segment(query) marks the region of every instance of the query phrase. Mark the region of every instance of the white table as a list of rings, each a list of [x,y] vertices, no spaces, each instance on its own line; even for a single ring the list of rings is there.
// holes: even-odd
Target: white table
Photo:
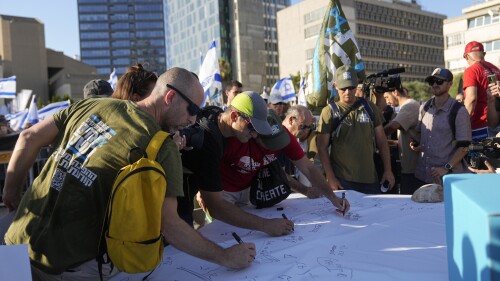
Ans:
[[[295,231],[290,235],[279,237],[272,237],[260,232],[241,229],[216,221],[204,227],[200,231],[204,236],[224,247],[232,246],[236,242],[230,233],[234,231],[246,242],[256,243],[257,255],[254,264],[248,268],[241,270],[232,270],[188,255],[170,246],[165,249],[164,259],[162,263],[147,280],[200,280],[204,281],[235,280],[249,281],[282,280],[290,281],[303,280],[427,280],[448,280],[444,209],[443,203],[414,203],[409,196],[399,195],[366,195],[353,191],[347,191],[346,198],[351,202],[351,210],[343,217],[335,212],[331,204],[324,198],[312,200],[295,194],[280,204],[271,208],[258,210],[247,208],[253,213],[266,218],[280,218],[282,213],[295,222]],[[121,274],[112,280],[133,280],[134,276]],[[276,207],[283,207],[283,211],[278,211]]]

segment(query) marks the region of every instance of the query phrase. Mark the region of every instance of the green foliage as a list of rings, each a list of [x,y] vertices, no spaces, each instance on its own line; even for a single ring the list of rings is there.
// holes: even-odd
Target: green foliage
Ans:
[[[232,70],[231,65],[227,60],[223,58],[219,58],[218,60],[219,64],[221,78],[223,86],[227,84],[228,82],[232,80]]]
[[[432,96],[430,89],[430,87],[427,83],[419,81],[414,81],[410,82],[403,82],[403,86],[408,89],[409,96],[414,99],[418,101],[425,101],[431,98]]]
[[[294,89],[295,89],[297,93],[298,88],[299,90],[300,84],[300,72],[296,72],[298,73],[296,75],[290,74],[290,76],[292,80],[293,86],[294,84]]]
[[[455,98],[458,92],[463,92],[462,87],[463,83],[460,83],[460,82],[463,78],[463,73],[459,73],[455,75],[454,74],[453,84],[449,91],[449,94],[453,97]]]

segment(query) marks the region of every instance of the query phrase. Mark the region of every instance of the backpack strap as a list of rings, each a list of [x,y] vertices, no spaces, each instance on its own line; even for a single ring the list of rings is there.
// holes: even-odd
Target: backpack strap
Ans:
[[[373,110],[371,106],[365,98],[359,98],[361,105],[363,105],[364,109],[369,116],[370,119],[373,123],[375,119],[375,115]]]
[[[455,137],[456,129],[455,122],[457,114],[461,107],[463,107],[465,106],[461,103],[454,101],[454,102],[451,108],[450,113],[448,118],[450,127],[453,133],[454,138],[457,138]]]
[[[155,133],[155,134],[148,145],[146,152],[147,158],[154,160],[155,160],[158,152],[162,145],[165,140],[170,134],[164,131],[160,130]]]

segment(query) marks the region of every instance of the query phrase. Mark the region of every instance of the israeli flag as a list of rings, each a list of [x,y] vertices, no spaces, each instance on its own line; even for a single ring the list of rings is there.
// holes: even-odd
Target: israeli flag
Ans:
[[[222,83],[221,79],[218,59],[217,55],[216,44],[215,40],[214,40],[206,54],[205,58],[202,63],[199,74],[198,76],[205,92],[205,99],[202,105],[203,107],[208,97],[212,105],[217,105],[222,106]]]
[[[306,96],[305,92],[306,86],[306,81],[305,76],[302,70],[300,72],[300,82],[298,96],[298,104],[300,105],[307,106],[306,101]]]
[[[16,76],[11,76],[13,77],[5,78],[1,78],[0,81],[0,98],[13,99],[17,98],[16,97]]]
[[[56,113],[66,108],[71,104],[70,100],[66,100],[66,101],[57,102],[49,104],[38,111],[38,117],[40,121],[46,119],[50,117]]]
[[[28,109],[24,109],[24,110],[13,114],[9,114],[5,116],[8,121],[9,119],[9,124],[11,128],[15,131],[18,131],[22,129],[22,125],[23,125],[27,117],[28,113]]]
[[[290,102],[295,103],[296,101],[296,95],[294,87],[292,81],[292,79],[288,76],[277,81],[273,88],[272,88],[270,96],[276,95],[280,95],[283,102],[286,103]]]
[[[110,78],[107,82],[111,85],[112,89],[115,90],[117,85],[118,79],[116,72],[116,70],[114,67],[113,70],[111,74],[110,73]]]
[[[38,110],[36,102],[36,95],[33,95],[31,103],[29,109],[27,118],[27,122],[29,122],[33,125],[39,122],[38,114]]]

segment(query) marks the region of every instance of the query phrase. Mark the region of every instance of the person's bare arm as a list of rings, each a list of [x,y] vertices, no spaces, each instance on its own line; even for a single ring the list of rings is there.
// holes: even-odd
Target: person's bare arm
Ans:
[[[500,97],[500,89],[499,91],[500,86],[498,84],[492,83],[490,85],[489,83],[488,95],[487,116],[488,126],[493,127],[497,127],[500,123],[500,112],[497,111],[495,105],[495,99]]]
[[[343,200],[335,195],[327,181],[325,179],[320,170],[316,167],[304,156],[300,160],[293,161],[294,165],[298,168],[301,173],[308,178],[312,185],[314,187],[320,190],[326,198],[328,198],[337,209],[339,211],[344,213],[348,211],[350,207],[349,203],[345,198],[343,203]]]
[[[52,117],[45,120],[21,132],[17,141],[6,172],[6,176],[2,198],[5,205],[8,209],[10,211],[17,209],[21,198],[22,187],[23,187],[29,171],[33,164],[41,148],[50,144],[53,143],[59,131]]]
[[[386,136],[390,136],[391,135],[398,130],[402,126],[396,121],[393,120],[384,126],[384,132]]]
[[[374,128],[376,144],[384,166],[384,174],[382,175],[381,184],[386,180],[389,182],[389,186],[390,190],[394,186],[395,180],[394,176],[392,172],[390,154],[389,148],[382,124]]]
[[[472,112],[474,112],[477,100],[477,87],[473,86],[468,86],[465,91],[465,95],[464,104],[470,116],[471,114],[472,116]]]
[[[318,155],[322,164],[329,185],[332,190],[337,190],[341,189],[340,183],[335,176],[331,165],[330,160],[328,149],[330,140],[330,134],[326,133],[319,133],[316,139],[317,143]]]
[[[205,238],[201,235],[178,216],[177,211],[177,199],[174,197],[166,197],[162,207],[162,232],[166,240],[176,248],[191,255],[226,267],[238,269],[248,267],[253,261],[256,254],[255,245],[252,243],[247,243],[237,244],[231,247],[225,249]]]
[[[200,190],[201,195],[206,207],[209,211],[211,216],[226,223],[242,228],[261,231],[273,236],[279,236],[288,234],[292,232],[294,225],[292,221],[283,218],[267,219],[248,213],[237,206],[225,200],[224,200],[222,191],[216,192],[212,192]]]

